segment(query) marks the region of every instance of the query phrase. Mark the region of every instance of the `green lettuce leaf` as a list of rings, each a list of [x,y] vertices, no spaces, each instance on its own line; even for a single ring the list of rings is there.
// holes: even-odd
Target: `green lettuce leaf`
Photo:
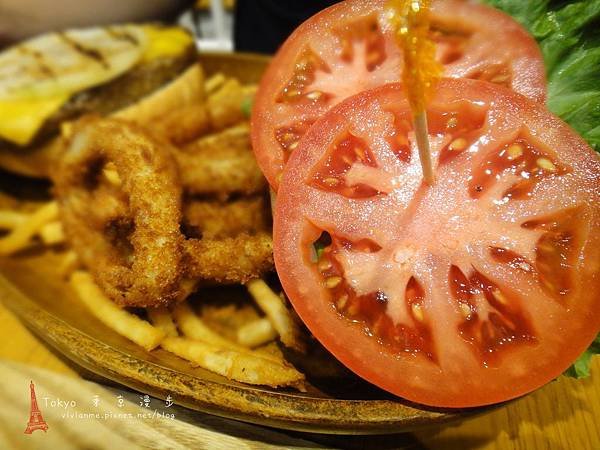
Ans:
[[[572,126],[595,150],[600,152],[600,0],[581,0],[575,1],[553,0],[484,0],[482,1],[511,15],[525,27],[537,40],[543,53],[548,79],[548,108]]]
[[[600,152],[600,0],[583,0],[575,1],[553,0],[483,0],[483,2],[499,9],[510,15],[524,26],[535,37],[543,53],[548,79],[548,108],[572,126],[595,150]],[[591,359],[594,354],[600,354],[600,333],[591,345],[564,374],[576,378],[584,378],[589,376]]]
[[[576,378],[587,378],[590,374],[590,367],[592,356],[600,354],[600,333],[596,338],[590,346],[574,363],[571,367],[564,372],[564,376],[565,375]]]

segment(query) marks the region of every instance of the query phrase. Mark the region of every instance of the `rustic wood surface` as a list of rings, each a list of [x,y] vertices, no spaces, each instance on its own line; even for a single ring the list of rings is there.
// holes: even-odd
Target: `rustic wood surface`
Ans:
[[[595,358],[592,377],[581,381],[561,378],[533,394],[497,410],[453,426],[423,430],[413,434],[381,437],[331,437],[279,431],[218,418],[176,407],[165,408],[162,400],[153,399],[152,409],[175,414],[175,420],[167,418],[143,419],[104,419],[61,418],[62,411],[45,403],[45,398],[77,401],[77,412],[88,413],[116,414],[125,410],[135,415],[140,411],[138,393],[106,387],[82,380],[78,371],[38,341],[5,307],[0,305],[0,404],[0,448],[212,448],[220,449],[309,448],[389,449],[395,448],[418,449],[524,449],[592,450],[600,449],[600,358]],[[41,410],[50,427],[47,432],[36,431],[31,435],[23,434],[29,413],[29,379],[34,381]],[[129,400],[122,409],[116,405],[118,394]],[[97,411],[92,405],[94,395],[99,395],[100,403]]]

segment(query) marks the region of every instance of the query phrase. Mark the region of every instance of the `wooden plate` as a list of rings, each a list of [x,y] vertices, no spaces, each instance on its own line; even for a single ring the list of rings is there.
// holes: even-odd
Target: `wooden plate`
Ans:
[[[425,409],[412,405],[374,389],[365,383],[339,380],[335,390],[313,389],[306,393],[255,387],[234,382],[199,368],[192,368],[189,363],[163,350],[158,350],[148,353],[103,325],[81,305],[57,271],[62,255],[50,249],[36,252],[25,252],[13,257],[0,259],[0,295],[5,304],[19,316],[40,338],[77,364],[96,374],[141,392],[163,399],[170,394],[177,403],[189,408],[221,416],[280,428],[314,432],[355,434],[403,432],[414,428],[457,420],[483,410],[449,411]],[[202,58],[205,69],[208,74],[218,71],[237,77],[245,82],[257,82],[268,60],[264,57],[234,54],[230,55],[207,55]],[[33,194],[43,195],[44,184],[26,185],[20,180],[21,187]],[[0,188],[14,190],[16,182],[3,176]]]

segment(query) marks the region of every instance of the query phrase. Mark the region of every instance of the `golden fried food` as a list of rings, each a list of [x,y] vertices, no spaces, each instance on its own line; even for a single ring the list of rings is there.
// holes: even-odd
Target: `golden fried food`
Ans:
[[[196,340],[202,341],[206,343],[242,352],[249,349],[229,340],[213,330],[205,324],[203,320],[199,318],[187,302],[181,302],[173,308],[173,316],[178,328],[185,337]]]
[[[216,239],[233,237],[242,233],[255,234],[261,231],[267,231],[271,229],[270,210],[264,195],[237,199],[229,202],[223,202],[216,200],[190,200],[184,203],[184,221],[186,225],[196,230],[204,238]]]
[[[273,340],[278,336],[278,332],[276,331],[268,318],[259,318],[244,325],[237,330],[237,342],[245,346],[252,348],[263,345]]]
[[[204,103],[194,103],[194,104],[183,106],[168,112],[163,116],[156,120],[156,132],[175,145],[179,146],[186,144],[204,134],[210,127],[210,122],[209,111]]]
[[[45,245],[55,245],[62,244],[65,239],[62,223],[58,220],[50,222],[42,226],[39,231],[39,236]]]
[[[147,308],[147,312],[148,318],[152,324],[156,327],[160,329],[164,332],[166,336],[175,337],[179,336],[177,329],[172,317],[171,313],[167,307],[157,307],[155,308]]]
[[[179,329],[185,337],[176,340],[172,339],[163,341],[162,347],[205,368],[239,381],[273,386],[282,385],[300,385],[305,377],[298,372],[278,354],[264,349],[252,350],[224,337],[209,327],[194,311],[187,302],[182,302],[173,309],[173,316]]]
[[[218,72],[206,80],[204,84],[204,89],[206,93],[210,95],[222,86],[225,82],[227,78],[225,76],[222,72]]]
[[[57,268],[57,271],[61,278],[68,279],[74,271],[78,269],[80,265],[79,259],[77,254],[74,250],[69,250],[63,254],[63,258]]]
[[[198,64],[194,64],[188,68],[179,76],[140,100],[112,114],[114,118],[125,120],[146,126],[153,125],[163,117],[176,109],[199,103],[204,101],[204,73],[202,67]]]
[[[217,240],[201,239],[191,239],[184,242],[185,253],[184,258],[187,276],[208,280],[212,280],[222,284],[241,283],[260,276],[273,269],[272,238],[269,233],[261,232],[255,235],[251,235],[244,233],[232,238],[226,238]]]
[[[175,301],[187,292],[182,283],[200,280],[223,283],[240,283],[261,275],[273,268],[271,235],[263,231],[255,234],[239,233],[230,237],[215,237],[229,225],[215,213],[211,225],[214,235],[200,239],[190,238],[186,240],[180,229],[182,217],[181,198],[182,194],[171,146],[135,125],[113,119],[86,118],[73,128],[68,146],[56,176],[56,191],[61,209],[61,215],[67,237],[84,265],[88,267],[104,291],[119,304],[131,306],[157,306]],[[264,224],[258,223],[257,213],[260,203],[251,220],[264,229]],[[240,231],[257,231],[250,228],[239,227]]]
[[[120,308],[105,295],[89,273],[81,271],[75,271],[71,276],[70,281],[71,285],[77,294],[81,301],[85,304],[92,314],[107,326],[141,346],[147,350],[151,350],[157,347],[166,335],[162,329],[153,326],[149,323],[130,313]]]
[[[21,225],[26,221],[28,216],[25,214],[17,211],[11,210],[0,210],[0,230],[11,230]]]
[[[10,233],[0,239],[0,255],[8,255],[19,251],[28,246],[32,237],[37,234],[42,227],[58,218],[58,206],[56,202],[49,202],[30,215],[25,221],[18,226],[12,229]]]
[[[113,119],[86,118],[76,125],[55,176],[56,192],[66,233],[73,248],[104,291],[119,304],[140,306],[157,305],[171,302],[178,297],[180,281],[182,277],[181,254],[183,237],[179,231],[181,213],[180,194],[174,162],[166,150],[137,126]],[[108,161],[112,162],[122,181],[122,190],[127,195],[129,215],[105,222],[106,216],[89,226],[96,214],[95,189],[101,168]],[[102,195],[105,201],[111,195]]]
[[[266,182],[256,162],[250,146],[249,129],[247,123],[223,131],[215,135],[199,139],[187,145],[182,149],[175,152],[175,157],[180,170],[181,180],[185,191],[191,194],[206,195],[217,195],[224,197],[236,193],[248,195],[263,192],[266,188]]]
[[[151,25],[128,25],[69,30],[69,42],[60,38],[59,33],[49,33],[11,47],[2,52],[3,66],[11,69],[4,72],[3,83],[21,87],[16,89],[18,101],[3,104],[2,118],[3,132],[0,138],[0,167],[23,175],[46,178],[51,176],[52,167],[61,153],[58,136],[61,123],[90,113],[106,114],[131,112],[142,123],[147,123],[146,119],[155,117],[162,111],[182,106],[195,90],[204,95],[204,78],[199,64],[192,36],[183,29]],[[101,58],[102,64],[89,55],[95,53]],[[182,85],[187,89],[180,93],[175,85]],[[190,81],[194,81],[197,87],[191,87]],[[113,34],[116,29],[120,36]]]
[[[232,125],[244,120],[245,116],[241,106],[244,102],[251,94],[247,93],[238,80],[231,78],[226,81],[212,94],[208,97],[207,102],[211,123],[214,129],[219,130]]]
[[[305,346],[302,340],[299,325],[290,311],[286,306],[283,299],[273,292],[269,286],[261,279],[253,279],[246,283],[247,289],[261,309],[266,315],[273,327],[279,335],[282,343],[286,346],[301,352],[305,351]]]
[[[166,337],[161,343],[161,347],[203,368],[237,381],[257,385],[265,385],[273,387],[284,386],[293,386],[303,391],[305,377],[290,364],[285,361],[274,361],[259,353],[253,352],[240,352],[221,346],[207,343],[199,340],[177,337]]]
[[[70,285],[74,293],[91,313],[112,330],[151,352],[159,346],[203,368],[240,382],[277,387],[284,386],[304,390],[304,376],[290,364],[276,340],[278,336],[289,345],[283,312],[287,312],[280,298],[274,308],[257,308],[241,285],[273,270],[270,205],[267,196],[267,185],[252,153],[248,120],[249,110],[256,85],[244,85],[220,72],[205,81],[203,67],[188,60],[179,70],[185,72],[167,84],[151,82],[147,90],[141,77],[128,84],[134,91],[105,90],[100,102],[93,98],[80,112],[76,103],[66,105],[75,112],[52,123],[54,132],[34,142],[35,151],[21,153],[6,163],[0,150],[0,164],[32,176],[52,176],[54,201],[47,203],[21,202],[0,193],[0,253],[12,253],[36,247],[56,256],[55,274]],[[97,114],[110,114],[110,118],[88,117],[72,122],[73,118],[91,109]],[[194,307],[185,299],[190,295],[199,305]],[[60,127],[63,139],[54,136]]]
[[[248,122],[244,122],[233,126],[219,131],[219,132],[204,136],[202,136],[179,149],[183,152],[192,155],[203,155],[212,158],[212,153],[224,148],[234,149],[238,151],[251,151],[250,134],[250,128]]]

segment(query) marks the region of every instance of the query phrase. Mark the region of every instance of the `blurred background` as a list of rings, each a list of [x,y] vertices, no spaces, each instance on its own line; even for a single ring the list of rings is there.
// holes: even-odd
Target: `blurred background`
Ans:
[[[195,33],[201,51],[241,51],[272,54],[297,25],[318,11],[336,2],[336,0],[147,0],[0,0],[0,47],[40,33],[71,27],[97,25],[130,21],[134,22],[154,20],[179,23]]]

